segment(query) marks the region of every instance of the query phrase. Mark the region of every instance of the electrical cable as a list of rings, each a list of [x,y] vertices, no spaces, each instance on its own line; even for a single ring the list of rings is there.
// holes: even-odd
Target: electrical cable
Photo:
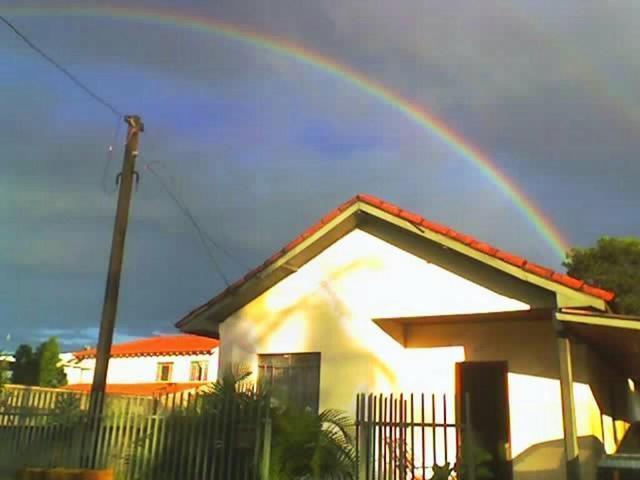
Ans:
[[[216,271],[223,280],[227,287],[230,285],[229,280],[224,273],[219,263],[216,259],[209,247],[207,240],[217,247],[223,250],[206,232],[204,232],[193,215],[184,203],[183,204],[167,183],[164,178],[160,175],[152,168],[150,163],[145,163],[144,168],[155,176],[166,192],[187,218],[195,229],[201,242],[203,245]]]
[[[103,170],[101,183],[104,193],[109,194],[114,193],[117,189],[117,187],[113,187],[112,189],[108,190],[106,183],[106,180],[109,166],[113,160],[114,152],[116,146],[118,142],[121,130],[122,124],[123,122],[119,116],[116,120],[117,124],[115,129],[113,139],[111,143],[108,147],[105,163]]]
[[[96,101],[111,111],[115,115],[121,118],[125,116],[120,111],[109,102],[96,93],[58,62],[50,56],[34,43],[4,16],[0,15],[0,20],[4,23],[33,50],[62,73],[79,88]]]
[[[221,244],[212,238],[210,234],[201,228],[202,232],[207,240],[211,243],[211,245],[220,251],[228,258],[243,268],[248,272],[251,268],[246,263],[240,260],[237,256],[233,254]],[[145,167],[149,170],[151,169],[146,167],[155,164],[162,165],[162,162],[156,161],[145,163]],[[183,210],[188,210],[187,205],[182,201],[177,202],[179,207]],[[172,198],[178,198],[177,193],[173,192]],[[161,174],[154,170],[152,173],[157,176]],[[168,184],[164,187],[169,188],[171,187]],[[178,190],[175,187],[174,190]]]

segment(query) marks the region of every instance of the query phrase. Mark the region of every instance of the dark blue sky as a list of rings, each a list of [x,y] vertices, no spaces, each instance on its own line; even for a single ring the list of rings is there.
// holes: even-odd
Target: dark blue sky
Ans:
[[[143,115],[147,129],[141,140],[141,163],[152,161],[213,238],[233,254],[233,260],[216,251],[227,276],[233,279],[272,253],[336,205],[361,191],[373,194],[556,269],[561,261],[518,209],[471,164],[436,137],[365,92],[318,69],[212,34],[121,19],[12,14],[12,6],[65,6],[65,2],[0,0],[0,12],[120,110]],[[527,0],[472,2],[457,0],[401,0],[391,3],[381,0],[231,0],[170,3],[132,0],[133,5],[165,7],[243,25],[302,44],[368,75],[432,111],[485,152],[520,186],[574,245],[590,245],[601,235],[640,235],[639,210],[640,94],[636,87],[640,64],[634,49],[639,36],[633,20],[639,14],[636,2],[565,1],[561,8]],[[6,28],[0,29],[0,225],[0,349],[58,334],[67,349],[94,342],[101,309],[115,203],[113,184],[122,153],[119,145],[107,167],[106,185],[102,177],[116,125],[115,118],[32,52]],[[172,331],[175,320],[225,287],[190,224],[153,177],[139,165],[143,178],[134,199],[118,322],[118,339]]]

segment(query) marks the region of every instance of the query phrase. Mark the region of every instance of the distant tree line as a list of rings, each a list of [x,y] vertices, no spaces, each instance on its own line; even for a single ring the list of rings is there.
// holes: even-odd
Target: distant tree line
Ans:
[[[14,384],[47,387],[59,387],[67,384],[67,379],[63,368],[60,364],[60,350],[57,338],[53,337],[40,344],[35,350],[28,344],[21,344],[17,349],[14,355],[15,361],[11,367],[12,372],[11,381]]]

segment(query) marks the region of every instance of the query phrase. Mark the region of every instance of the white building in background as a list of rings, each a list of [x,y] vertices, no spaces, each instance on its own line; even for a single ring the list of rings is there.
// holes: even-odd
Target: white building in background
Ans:
[[[195,335],[181,334],[156,336],[113,345],[107,378],[107,392],[112,393],[139,395],[151,395],[177,392],[200,387],[217,379],[218,363],[218,340]],[[89,391],[93,380],[96,358],[96,349],[88,349],[81,351],[61,355],[69,386],[64,388],[77,391]]]
[[[4,353],[0,352],[0,367],[7,366],[5,367],[9,367],[5,370],[0,369],[0,375],[4,375],[5,377],[4,379],[0,379],[6,382],[10,381],[11,375],[11,365],[16,361],[13,355],[9,353]]]

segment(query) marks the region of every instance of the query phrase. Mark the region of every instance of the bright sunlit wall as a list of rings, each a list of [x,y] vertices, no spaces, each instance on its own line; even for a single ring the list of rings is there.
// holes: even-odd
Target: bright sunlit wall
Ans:
[[[512,442],[511,448],[514,458],[540,442],[561,441],[563,435],[555,337],[551,325],[494,324],[471,328],[462,325],[446,328],[440,326],[416,348],[405,348],[385,333],[373,322],[374,318],[455,314],[529,309],[527,304],[498,294],[423,260],[360,230],[354,230],[282,281],[238,311],[221,324],[221,365],[246,364],[256,371],[258,354],[308,352],[321,352],[320,408],[339,408],[354,414],[356,393],[408,393],[413,392],[446,393],[449,397],[448,411],[454,415],[455,363],[464,360],[508,360],[511,372],[509,377]],[[575,387],[579,434],[603,437],[599,411],[588,385],[578,383]],[[539,458],[533,464],[541,467]],[[556,468],[555,464],[543,467]]]

